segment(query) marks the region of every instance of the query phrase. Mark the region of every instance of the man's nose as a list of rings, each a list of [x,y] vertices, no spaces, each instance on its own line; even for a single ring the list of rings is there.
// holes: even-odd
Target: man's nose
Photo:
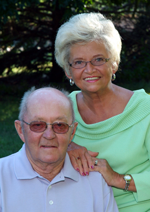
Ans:
[[[47,127],[43,134],[44,137],[48,139],[52,139],[56,137],[56,135],[52,128],[52,125],[47,125]]]

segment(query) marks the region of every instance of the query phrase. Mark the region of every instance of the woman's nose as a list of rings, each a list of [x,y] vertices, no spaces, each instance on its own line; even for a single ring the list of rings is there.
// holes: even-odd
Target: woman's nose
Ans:
[[[86,64],[85,68],[85,72],[89,73],[93,73],[94,67],[89,60]]]

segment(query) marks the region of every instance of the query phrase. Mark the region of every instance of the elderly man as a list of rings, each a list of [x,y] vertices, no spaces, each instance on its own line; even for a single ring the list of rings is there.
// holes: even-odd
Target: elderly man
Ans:
[[[88,176],[81,176],[72,166],[68,155],[66,154],[67,148],[73,137],[78,123],[74,123],[74,116],[71,101],[63,93],[56,89],[52,88],[42,88],[35,90],[31,90],[25,93],[20,106],[19,120],[14,121],[17,132],[24,144],[20,151],[7,157],[0,159],[0,212],[45,212],[49,211],[56,212],[106,212],[116,212],[118,211],[111,188],[107,186],[104,180],[100,174],[92,171]]]

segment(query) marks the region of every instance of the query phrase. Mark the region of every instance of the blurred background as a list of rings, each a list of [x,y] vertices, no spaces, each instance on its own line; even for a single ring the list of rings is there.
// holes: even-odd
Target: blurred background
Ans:
[[[148,94],[150,91],[150,0],[73,0],[1,0],[0,3],[0,157],[6,156],[16,151],[21,148],[22,144],[14,128],[14,120],[17,119],[19,102],[24,92],[28,89],[33,86],[39,87],[49,85],[53,85],[59,88],[64,88],[69,91],[77,89],[75,86],[70,87],[69,83],[64,74],[62,69],[56,64],[54,56],[54,43],[56,34],[59,26],[67,20],[73,15],[84,12],[99,12],[111,19],[112,19],[122,38],[123,47],[121,57],[121,63],[118,71],[114,83],[133,90],[144,88]]]

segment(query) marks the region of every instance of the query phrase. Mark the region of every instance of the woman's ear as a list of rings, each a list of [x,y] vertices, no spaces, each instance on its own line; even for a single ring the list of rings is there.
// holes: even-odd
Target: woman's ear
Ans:
[[[115,74],[116,73],[118,69],[118,65],[117,62],[113,62],[112,66],[113,70],[113,74]]]
[[[19,120],[15,120],[15,122],[14,122],[16,130],[21,140],[25,143],[25,140],[23,132],[21,125],[21,121]]]
[[[65,74],[68,79],[72,79],[72,76],[70,75],[65,71]]]

